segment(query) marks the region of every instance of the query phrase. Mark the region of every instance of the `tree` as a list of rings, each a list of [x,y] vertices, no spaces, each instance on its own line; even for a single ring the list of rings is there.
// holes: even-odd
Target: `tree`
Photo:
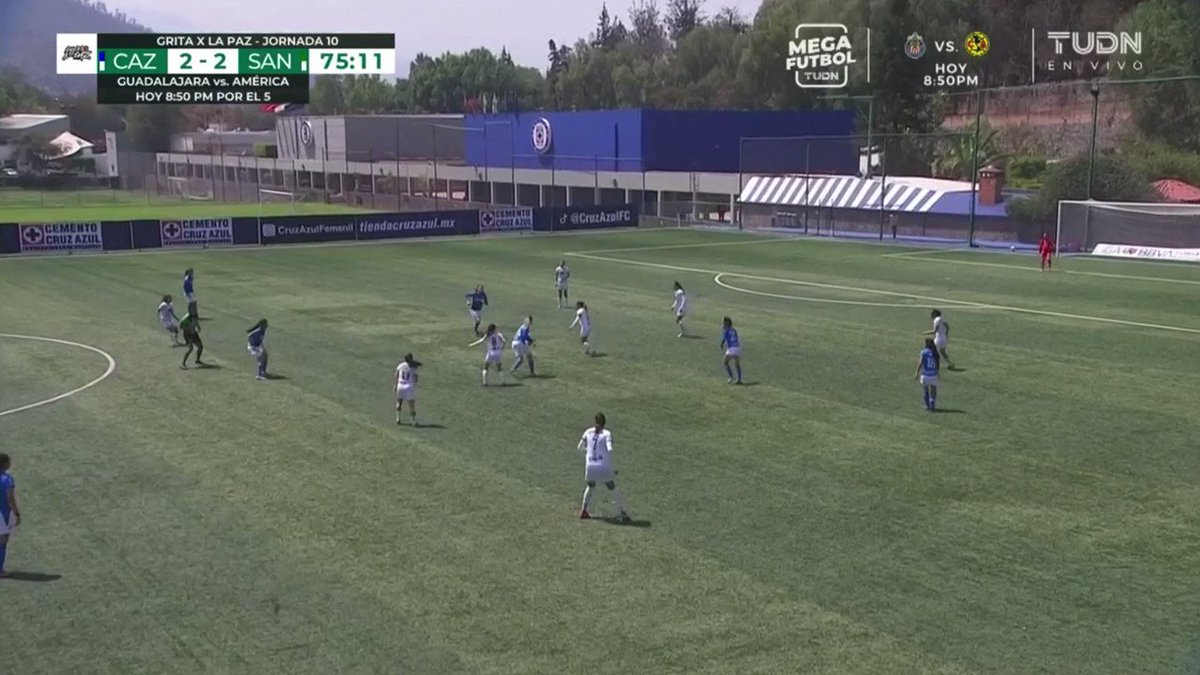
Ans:
[[[629,40],[638,47],[641,58],[652,59],[660,57],[666,50],[666,36],[659,10],[655,0],[637,0],[631,8],[629,16],[630,23]]]
[[[1155,77],[1194,76],[1200,73],[1200,54],[1195,47],[1200,41],[1200,4],[1192,0],[1151,0],[1137,7],[1129,17],[1130,29],[1141,33],[1145,41],[1143,61],[1153,65]],[[1200,79],[1186,81],[1125,85],[1117,85],[1128,94],[1138,129],[1148,136],[1194,152],[1200,151]],[[1144,73],[1114,70],[1114,79],[1132,80],[1147,77]]]
[[[750,25],[739,8],[732,6],[724,6],[714,16],[711,21],[711,25],[718,28],[732,31],[738,33],[744,33],[749,29]]]
[[[329,115],[340,114],[346,110],[345,94],[342,82],[337,76],[327,75],[321,75],[316,77],[310,93],[309,109],[315,114],[322,115]]]
[[[666,21],[668,33],[672,40],[678,41],[684,37],[702,23],[701,6],[704,0],[668,0],[667,7]]]
[[[1059,202],[1063,200],[1082,200],[1087,198],[1087,189],[1089,158],[1087,154],[1082,154],[1066,160],[1050,165],[1045,172],[1043,186],[1034,198],[1010,201],[1007,208],[1009,214],[1023,221],[1046,225],[1053,223],[1057,215]],[[1101,201],[1117,201],[1138,202],[1155,201],[1155,195],[1148,176],[1122,156],[1114,153],[1105,153],[1096,157],[1092,182],[1092,198]]]
[[[603,3],[596,29],[592,35],[590,43],[592,47],[606,50],[613,49],[627,37],[627,30],[619,19],[613,20],[610,15],[606,4]]]
[[[343,82],[343,88],[345,92],[345,103],[348,112],[356,114],[379,114],[389,112],[393,109],[395,104],[394,87],[386,83],[377,75],[364,75],[362,76],[346,76]]]
[[[145,152],[169,152],[171,135],[179,131],[183,124],[183,116],[180,107],[171,105],[135,105],[129,107],[126,118],[126,127],[131,145],[136,149]]]
[[[47,166],[47,157],[51,157],[59,152],[57,148],[49,143],[49,139],[44,136],[35,134],[26,134],[17,138],[14,144],[14,154],[19,166],[27,166],[39,172]]]
[[[974,123],[965,129],[962,134],[946,139],[946,148],[938,153],[933,165],[933,177],[961,180],[972,180],[972,169],[981,169],[1007,158],[998,148],[997,143],[998,130],[990,129],[985,120],[978,129],[978,157],[976,157],[976,128]]]

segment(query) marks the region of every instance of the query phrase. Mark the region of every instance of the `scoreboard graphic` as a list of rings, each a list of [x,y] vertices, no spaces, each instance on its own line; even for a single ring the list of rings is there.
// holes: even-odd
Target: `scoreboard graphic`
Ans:
[[[325,74],[352,75],[392,75],[395,71],[395,36],[389,34],[74,34],[57,34],[57,71],[61,74],[83,74],[97,77],[98,103],[105,104],[275,104],[308,102],[310,76]]]

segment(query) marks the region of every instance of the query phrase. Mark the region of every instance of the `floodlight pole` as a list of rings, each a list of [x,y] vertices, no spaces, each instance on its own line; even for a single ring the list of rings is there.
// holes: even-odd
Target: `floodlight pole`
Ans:
[[[1087,181],[1086,186],[1086,199],[1090,201],[1092,197],[1097,136],[1098,132],[1098,106],[1100,91],[1100,85],[1098,80],[1092,80],[1090,90],[1093,99],[1092,114],[1092,126],[1090,144]]]
[[[982,90],[977,90],[976,116],[973,135],[972,148],[972,161],[971,182],[972,186],[969,217],[968,247],[975,247],[976,211],[976,203],[978,199],[978,192],[979,150],[981,131],[983,102],[984,98]]]

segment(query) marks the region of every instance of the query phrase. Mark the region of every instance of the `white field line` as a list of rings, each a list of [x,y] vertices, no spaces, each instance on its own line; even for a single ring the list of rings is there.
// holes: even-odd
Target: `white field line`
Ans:
[[[91,351],[100,355],[107,361],[107,367],[104,373],[95,379],[81,386],[59,395],[40,401],[0,412],[1,417],[33,409],[59,401],[84,391],[98,384],[110,376],[116,369],[115,359],[108,353],[98,348],[77,342],[45,337],[13,334],[0,334],[0,338],[31,340],[58,344],[80,348]]]
[[[919,296],[891,291],[778,278],[721,271],[607,257],[581,253],[567,253],[568,256],[607,262],[716,276],[722,274],[749,279],[827,289],[914,299],[924,299],[936,303],[951,303],[956,305],[979,309],[987,309],[1108,324],[1192,334],[1200,334],[1200,329],[1177,326],[1165,325],[1086,315],[975,302],[943,298]]]
[[[913,302],[903,303],[844,300],[806,296],[779,294],[736,287],[723,281],[722,277],[741,277],[746,276],[736,273],[722,273],[714,276],[713,281],[718,285],[732,291],[768,297],[818,303],[876,307],[913,309],[923,307]],[[957,304],[958,301],[943,301],[943,304],[948,303],[957,309],[990,309],[990,307],[982,306],[972,303]],[[928,297],[912,295],[907,297],[928,301]]]
[[[969,261],[929,257],[942,251],[920,251],[901,254],[884,254],[884,257],[898,258],[920,262],[927,262],[1008,269],[1022,271],[1034,271],[1042,273],[1040,269],[1029,266],[977,261]],[[1200,280],[1193,280],[1112,273],[1056,269],[1048,273],[1052,275],[1063,274],[1142,281],[1187,285],[1200,285]]]

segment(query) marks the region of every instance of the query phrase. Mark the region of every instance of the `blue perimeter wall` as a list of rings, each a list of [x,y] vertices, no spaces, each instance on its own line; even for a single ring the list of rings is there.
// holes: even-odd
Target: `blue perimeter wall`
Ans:
[[[628,110],[565,112],[532,112],[466,116],[466,160],[475,166],[580,171],[666,171],[786,173],[808,171],[815,173],[852,174],[857,170],[857,147],[850,137],[856,131],[853,111],[673,111],[632,109]],[[533,126],[544,117],[550,124],[553,142],[547,152],[539,154],[533,146]],[[796,137],[839,136],[846,139],[825,139],[802,142]],[[773,140],[743,141],[769,137]]]

